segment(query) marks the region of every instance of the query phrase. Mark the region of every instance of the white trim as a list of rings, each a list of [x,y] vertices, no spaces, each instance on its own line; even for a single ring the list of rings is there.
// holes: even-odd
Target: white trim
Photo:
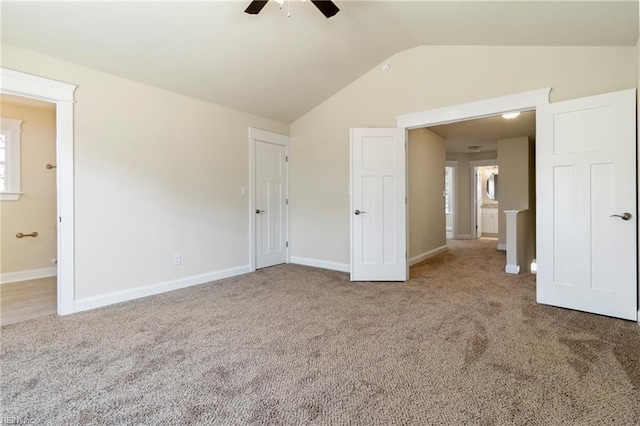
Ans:
[[[497,250],[504,251],[508,250],[507,249],[506,244],[498,244],[497,246]]]
[[[448,246],[444,245],[421,254],[417,256],[412,257],[409,261],[409,265],[412,266],[425,260],[435,256],[444,252],[448,250]]]
[[[56,165],[58,229],[57,234],[58,281],[57,290],[57,312],[59,316],[74,313],[75,272],[74,241],[74,152],[73,148],[74,142],[73,135],[74,121],[73,108],[75,85],[59,82],[52,80],[6,69],[0,67],[0,92],[55,103],[56,107]]]
[[[0,192],[0,200],[7,201],[16,201],[20,198],[21,192],[21,127],[23,120],[13,119],[4,117],[0,117],[0,129],[5,138],[5,191]]]
[[[77,86],[65,83],[3,68],[0,68],[0,75],[2,92],[19,96],[32,98],[55,103],[60,102],[74,102],[73,93]]]
[[[17,201],[23,193],[21,192],[0,192],[0,201]]]
[[[343,272],[350,273],[350,264],[334,262],[320,260],[300,257],[295,256],[291,256],[290,263],[302,265]]]
[[[458,160],[449,160],[445,162],[445,167],[449,167],[453,168],[453,180],[451,184],[452,190],[451,198],[452,222],[452,239],[457,239],[457,220],[458,216],[457,207],[457,199],[458,191],[457,187],[458,183]]]
[[[256,237],[255,190],[255,160],[256,140],[279,145],[286,147],[286,155],[289,160],[286,164],[286,176],[287,184],[285,189],[286,193],[285,196],[289,201],[285,209],[286,219],[286,241],[290,243],[286,250],[286,256],[287,262],[291,262],[290,257],[291,250],[290,233],[290,207],[291,201],[289,196],[290,180],[289,166],[290,160],[289,148],[291,144],[291,137],[289,136],[251,127],[248,128],[249,148],[249,189],[248,193],[249,199],[249,248],[250,270],[252,272],[256,270],[256,258],[255,254],[256,248]]]
[[[459,240],[469,240],[473,239],[471,234],[462,234],[462,235],[458,235],[456,239]]]
[[[539,105],[549,103],[549,95],[551,88],[546,88],[478,101],[452,106],[407,114],[396,117],[397,127],[403,127],[407,129],[413,129],[423,127],[488,117],[499,115],[506,112],[534,110]]]
[[[249,265],[244,265],[239,267],[222,270],[154,284],[109,293],[97,296],[79,299],[74,302],[74,311],[79,312],[145,297],[189,287],[249,273],[250,269]]]
[[[23,281],[43,278],[55,276],[57,275],[57,267],[49,267],[51,268],[46,268],[29,270],[12,272],[0,274],[0,284],[5,284]]]
[[[640,327],[640,310],[638,310],[637,315],[637,322]]]
[[[518,265],[508,264],[505,267],[505,273],[514,274],[519,274],[520,268]]]

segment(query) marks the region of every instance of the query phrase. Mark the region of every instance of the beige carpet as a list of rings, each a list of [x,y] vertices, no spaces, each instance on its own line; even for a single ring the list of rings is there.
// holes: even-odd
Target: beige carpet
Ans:
[[[235,424],[402,425],[451,424],[640,425],[640,326],[631,322],[536,305],[534,276],[507,276],[501,272],[505,256],[495,250],[495,241],[451,242],[452,250],[411,269],[412,277],[408,283],[349,283],[347,274],[293,265],[281,265],[252,274],[68,317],[39,319],[2,327],[2,419],[31,419],[37,424]]]

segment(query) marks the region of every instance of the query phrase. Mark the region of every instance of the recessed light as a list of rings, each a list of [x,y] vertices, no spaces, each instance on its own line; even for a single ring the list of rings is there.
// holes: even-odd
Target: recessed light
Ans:
[[[506,113],[502,114],[502,117],[506,119],[512,119],[518,117],[520,114],[521,113],[517,111],[515,112]]]
[[[383,64],[381,68],[381,71],[384,73],[389,73],[391,69],[391,68],[389,64]]]

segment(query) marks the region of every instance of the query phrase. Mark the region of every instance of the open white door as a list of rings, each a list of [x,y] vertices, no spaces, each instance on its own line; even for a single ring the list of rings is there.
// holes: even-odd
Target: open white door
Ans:
[[[406,183],[406,132],[404,128],[351,128],[351,281],[406,281],[408,277],[408,267],[406,242],[407,228]]]
[[[636,198],[635,89],[540,106],[537,111],[537,299],[539,303],[632,320],[636,320],[637,283],[636,268],[637,203]]]
[[[286,167],[287,153],[286,146],[256,140],[255,147],[255,203],[256,225],[256,269],[286,263],[287,259],[287,244],[286,237],[287,211],[286,207],[287,175]]]

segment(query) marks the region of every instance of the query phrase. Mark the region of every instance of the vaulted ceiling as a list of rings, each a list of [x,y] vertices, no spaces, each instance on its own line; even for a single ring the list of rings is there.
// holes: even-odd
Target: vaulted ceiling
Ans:
[[[420,45],[634,46],[638,39],[638,1],[521,1],[355,1],[335,0],[341,11],[328,20],[309,2],[289,0],[280,11],[276,1],[270,1],[259,15],[244,14],[247,1],[182,2],[1,2],[2,42],[222,105],[289,123],[298,118],[395,53]]]

